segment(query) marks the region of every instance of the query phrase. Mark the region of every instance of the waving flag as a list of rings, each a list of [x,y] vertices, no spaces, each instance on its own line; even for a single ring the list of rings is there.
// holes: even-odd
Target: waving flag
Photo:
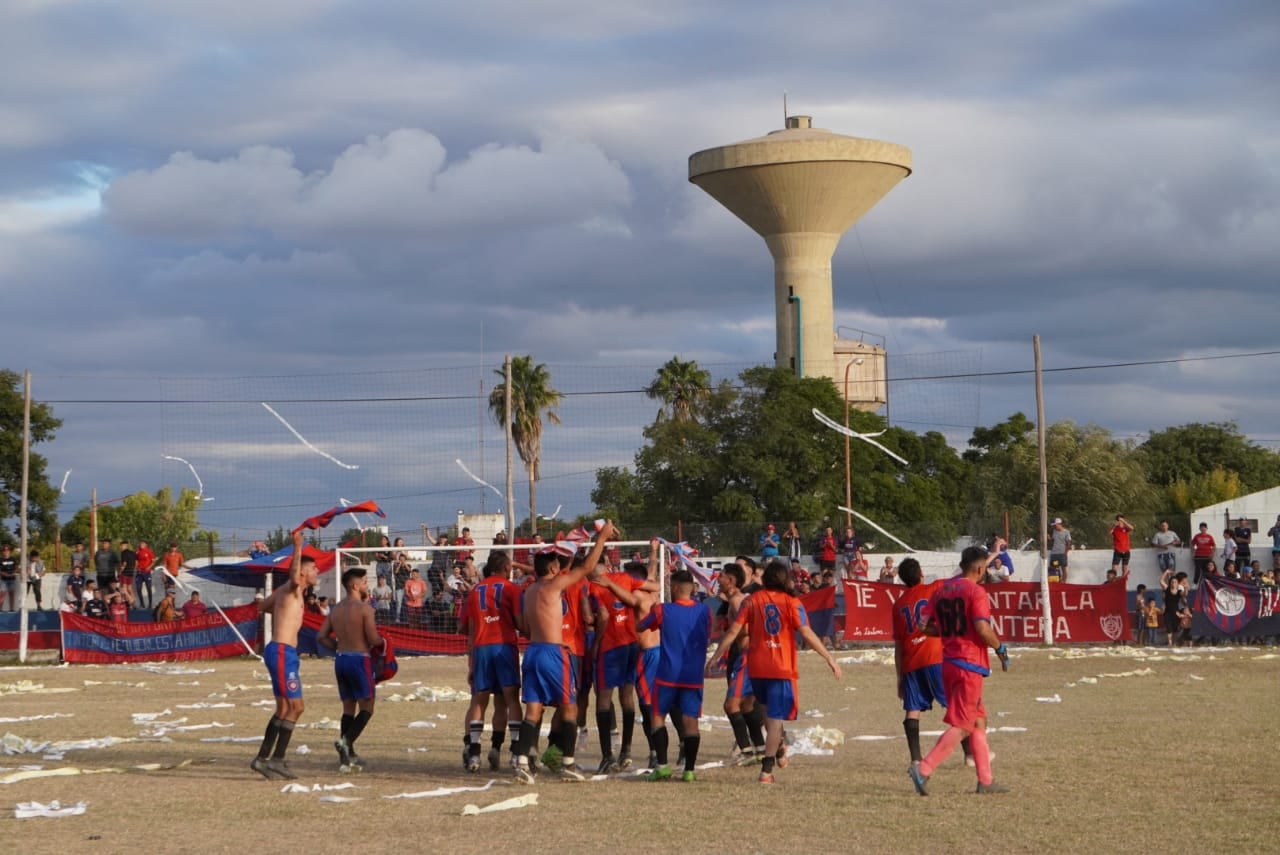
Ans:
[[[832,584],[807,593],[799,598],[808,615],[810,627],[819,638],[830,638],[834,636],[835,628],[836,588]]]
[[[699,565],[694,559],[697,554],[697,550],[689,546],[686,542],[672,543],[659,537],[659,542],[668,548],[678,559],[684,567],[690,571],[701,586],[709,593],[714,593],[716,589],[716,582],[718,575]]]
[[[1205,629],[1204,635],[1246,636],[1275,634],[1280,626],[1280,595],[1275,587],[1258,585],[1250,581],[1218,576],[1206,576],[1198,587],[1195,599],[1195,610],[1212,624],[1213,629]]]
[[[380,509],[376,503],[371,500],[347,506],[337,506],[326,511],[318,516],[310,517],[292,531],[295,533],[303,529],[309,529],[313,530],[326,527],[338,516],[344,514],[371,513],[383,518],[387,515]]]

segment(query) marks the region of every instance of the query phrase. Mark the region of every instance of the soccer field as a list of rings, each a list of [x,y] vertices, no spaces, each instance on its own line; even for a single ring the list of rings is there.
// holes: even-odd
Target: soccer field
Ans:
[[[844,734],[830,756],[795,755],[774,788],[759,786],[752,768],[706,767],[695,783],[648,783],[632,775],[579,784],[544,781],[530,788],[510,783],[508,773],[468,775],[459,761],[466,700],[422,700],[432,689],[465,686],[462,658],[403,659],[397,680],[381,688],[377,711],[358,747],[371,768],[359,775],[338,775],[333,745],[339,708],[329,661],[303,660],[308,707],[289,754],[300,784],[354,784],[331,792],[285,793],[247,768],[271,709],[263,665],[247,660],[141,667],[36,667],[0,669],[0,732],[6,733],[0,782],[26,766],[108,773],[26,779],[0,785],[0,834],[16,852],[415,852],[632,852],[657,849],[686,852],[1275,852],[1280,845],[1280,766],[1275,740],[1280,703],[1280,655],[1273,649],[1239,648],[1177,652],[1101,647],[1076,650],[1014,649],[1011,670],[986,681],[996,780],[1013,788],[1009,795],[980,797],[958,751],[933,777],[927,799],[916,795],[905,772],[908,759],[888,650],[841,652],[845,677],[837,684],[814,654],[801,654],[800,717],[791,730],[799,736],[817,726]],[[720,709],[723,681],[711,681],[699,765],[725,760],[733,738]],[[82,817],[13,819],[17,802],[89,803]],[[464,804],[487,805],[536,791],[536,806],[463,818]],[[135,740],[100,748],[73,748],[54,760],[40,742],[104,738]],[[387,798],[441,788],[482,786],[496,780],[486,791],[416,798]],[[599,757],[592,715],[590,745],[579,761],[592,770]],[[925,714],[922,730],[941,730],[940,713]],[[134,714],[157,714],[158,724],[135,723]],[[325,795],[359,800],[333,804]]]

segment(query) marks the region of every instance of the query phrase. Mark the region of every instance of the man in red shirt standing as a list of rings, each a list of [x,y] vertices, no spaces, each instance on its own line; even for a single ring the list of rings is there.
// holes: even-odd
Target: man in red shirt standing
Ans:
[[[926,796],[929,777],[966,736],[970,738],[978,777],[977,794],[1008,793],[1008,788],[993,782],[990,764],[990,755],[986,736],[987,718],[982,696],[983,679],[990,674],[988,648],[994,649],[1005,671],[1008,667],[1008,651],[992,628],[989,599],[977,581],[984,575],[989,555],[986,547],[970,546],[963,551],[960,564],[961,574],[945,581],[935,592],[923,612],[926,631],[942,638],[943,685],[948,701],[944,722],[950,725],[923,761],[909,765],[908,773],[918,793]]]
[[[146,540],[141,540],[135,554],[137,570],[135,578],[136,600],[140,606],[149,609],[153,608],[152,572],[156,557]],[[144,604],[143,592],[145,589],[146,595]]]
[[[1111,530],[1111,534],[1113,541],[1113,552],[1112,569],[1123,576],[1127,576],[1131,556],[1130,533],[1134,528],[1122,515],[1116,514],[1115,523]]]
[[[841,679],[841,668],[809,626],[806,612],[801,602],[788,592],[788,568],[781,560],[772,560],[764,570],[762,589],[755,592],[744,602],[731,628],[725,634],[707,666],[708,672],[720,665],[722,651],[726,651],[744,630],[748,636],[747,665],[757,702],[766,705],[766,744],[759,783],[775,784],[773,772],[776,763],[780,769],[787,765],[785,745],[782,740],[783,722],[795,720],[798,714],[796,633],[800,635],[810,648],[822,656],[836,678]]]
[[[1208,523],[1200,522],[1198,533],[1192,536],[1190,543],[1191,544],[1194,569],[1194,583],[1198,585],[1208,566],[1213,557],[1216,547],[1215,540],[1208,530]]]

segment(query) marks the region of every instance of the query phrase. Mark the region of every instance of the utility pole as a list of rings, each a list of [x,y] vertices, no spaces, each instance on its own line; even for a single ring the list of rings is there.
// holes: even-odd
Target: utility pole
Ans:
[[[1045,414],[1044,403],[1043,376],[1040,339],[1037,334],[1033,339],[1037,417],[1037,431],[1039,474],[1040,547],[1042,572],[1041,587],[1043,610],[1043,640],[1046,645],[1053,643],[1052,608],[1048,578],[1048,493]]]

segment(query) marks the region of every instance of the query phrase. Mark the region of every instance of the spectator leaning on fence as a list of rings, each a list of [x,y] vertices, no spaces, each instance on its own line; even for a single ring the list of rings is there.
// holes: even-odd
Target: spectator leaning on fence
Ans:
[[[1170,530],[1168,521],[1162,521],[1159,525],[1159,529],[1151,539],[1152,545],[1156,547],[1158,567],[1162,571],[1170,570],[1176,568],[1176,548],[1181,547],[1182,543],[1178,535]]]
[[[1064,583],[1068,581],[1068,571],[1069,553],[1072,547],[1071,533],[1066,527],[1061,518],[1055,518],[1052,523],[1052,528],[1049,534],[1050,540],[1049,560],[1051,569],[1056,564],[1058,569],[1059,581]]]
[[[1252,562],[1251,549],[1252,531],[1247,520],[1243,517],[1238,519],[1236,527],[1231,532],[1236,545],[1235,561],[1238,568],[1246,567]]]
[[[1280,515],[1277,515],[1276,522],[1267,532],[1267,536],[1272,537],[1273,541],[1272,550],[1272,569],[1280,569]]]
[[[1216,543],[1212,535],[1208,531],[1208,523],[1201,522],[1197,533],[1192,536],[1190,543],[1192,551],[1194,570],[1194,581],[1197,586],[1202,577],[1207,574],[1209,568],[1213,561],[1213,555],[1216,548]]]

